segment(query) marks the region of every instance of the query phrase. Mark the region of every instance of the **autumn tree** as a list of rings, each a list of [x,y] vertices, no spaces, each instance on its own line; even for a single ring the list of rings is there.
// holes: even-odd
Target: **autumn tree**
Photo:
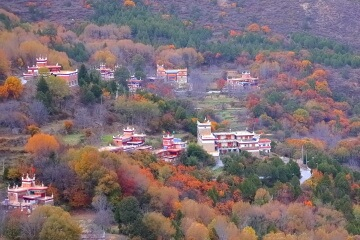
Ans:
[[[196,202],[196,201],[189,199],[185,199],[185,200],[181,202],[181,211],[183,214],[185,218],[190,218],[207,225],[213,220],[216,215],[214,209],[205,204]]]
[[[240,232],[239,230],[233,222],[229,222],[227,218],[224,216],[216,216],[216,218],[211,222],[210,227],[211,227],[215,230],[216,236],[217,236],[219,240],[233,240],[238,239]]]
[[[174,208],[175,202],[179,201],[179,193],[176,188],[170,187],[161,187],[153,186],[155,187],[150,187],[148,191],[149,195],[151,196],[150,205],[154,210],[161,211],[164,215],[169,217],[171,214]]]
[[[241,231],[239,235],[239,239],[250,240],[257,240],[258,238],[255,231],[252,227],[248,226],[241,230]]]
[[[129,7],[135,7],[136,4],[135,3],[133,0],[124,0],[124,6]]]
[[[175,228],[174,228],[170,219],[165,217],[161,214],[157,212],[150,212],[145,214],[143,220],[142,220],[147,228],[156,236],[156,239],[171,239],[171,238],[175,233]]]
[[[33,210],[37,213],[42,214],[46,219],[43,224],[42,228],[39,235],[39,240],[60,240],[67,239],[72,240],[79,239],[81,231],[81,229],[77,223],[71,218],[70,214],[59,207],[44,205],[46,206],[40,206]]]
[[[255,23],[250,24],[247,28],[247,31],[252,32],[259,32],[261,29],[259,25]]]
[[[307,110],[299,108],[295,112],[294,110],[293,116],[297,122],[304,124],[307,124],[309,121],[310,120],[310,116]]]
[[[27,133],[31,135],[32,136],[38,133],[40,133],[40,128],[33,124],[28,126],[27,127]]]
[[[263,239],[266,240],[295,240],[299,239],[295,236],[290,234],[286,234],[282,232],[275,232],[277,233],[272,232],[267,234],[266,234]]]
[[[94,148],[90,147],[86,147],[81,149],[69,151],[66,157],[71,160],[69,164],[74,171],[77,175],[79,181],[74,184],[73,190],[76,191],[77,189],[83,193],[84,200],[81,200],[82,203],[87,204],[90,202],[85,199],[92,199],[95,194],[95,190],[99,194],[111,195],[112,191],[119,193],[119,186],[116,181],[116,174],[114,173],[111,174],[109,169],[105,168],[102,164],[102,159],[99,152]]]
[[[64,121],[64,128],[67,134],[70,134],[72,132],[74,124],[73,121],[69,120],[65,120],[67,121]]]
[[[299,233],[301,233],[305,231],[313,228],[314,224],[314,216],[312,211],[313,210],[309,208],[300,203],[292,203],[288,206],[287,213],[287,214],[290,218],[286,225],[286,232]]]
[[[0,50],[0,82],[1,84],[3,79],[4,81],[7,75],[10,71],[10,62],[5,52],[1,49]]]
[[[2,85],[0,85],[0,100],[4,100],[8,98],[8,92],[6,87]]]
[[[22,59],[24,59],[27,65],[32,66],[35,62],[37,57],[40,55],[44,56],[48,51],[48,48],[36,40],[28,40],[21,42],[21,43],[19,47],[19,52],[21,53]]]
[[[160,114],[159,106],[155,103],[146,99],[140,97],[137,95],[130,98],[122,97],[118,98],[115,104],[115,109],[123,119],[126,123],[137,124],[141,127],[147,127],[152,121],[157,119]],[[155,127],[157,126],[152,126]]]
[[[18,99],[23,91],[23,86],[20,79],[16,77],[12,76],[11,76],[7,78],[4,84],[5,89],[6,88],[8,95],[8,97],[15,98],[13,99]]]
[[[206,226],[202,224],[195,221],[194,221],[185,232],[185,239],[198,240],[209,239],[209,231],[206,227]]]
[[[99,64],[105,64],[105,65],[113,68],[115,65],[117,61],[116,57],[113,53],[108,50],[99,50],[95,52],[91,58],[96,62]]]
[[[33,154],[37,157],[44,157],[48,156],[53,153],[55,153],[59,150],[60,146],[58,142],[54,136],[42,133],[39,133],[29,138],[27,143],[25,146],[25,150]]]
[[[267,34],[271,32],[271,28],[269,26],[265,25],[263,26],[261,26],[261,30],[265,33]]]
[[[96,194],[104,194],[108,199],[110,203],[114,204],[119,201],[119,199],[121,195],[121,188],[118,182],[117,174],[113,171],[108,169],[108,170],[103,172],[105,173],[99,179],[97,185],[95,189]]]
[[[51,63],[58,63],[58,65],[62,66],[62,69],[65,70],[70,70],[71,68],[70,64],[70,60],[67,54],[64,52],[57,51],[50,49],[48,53],[48,61]]]
[[[4,222],[1,228],[2,228],[3,232],[2,232],[6,239],[12,239],[10,240],[20,239],[21,235],[21,223],[24,219],[25,221],[25,216],[20,210],[17,210],[13,211],[5,217]]]
[[[266,189],[262,188],[259,188],[256,192],[254,199],[254,203],[260,205],[262,205],[269,202],[271,199],[271,197],[269,193]]]
[[[42,229],[43,225],[46,220],[46,219],[42,211],[33,211],[29,216],[21,225],[21,235],[22,239],[32,240],[36,240],[40,238],[40,233]]]

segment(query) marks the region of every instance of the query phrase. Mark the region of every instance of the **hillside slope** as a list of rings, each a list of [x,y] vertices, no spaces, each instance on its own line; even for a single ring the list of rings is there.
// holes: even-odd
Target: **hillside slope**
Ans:
[[[58,22],[64,25],[68,25],[83,21],[88,19],[92,15],[92,10],[85,7],[84,4],[84,0],[65,1],[45,0],[47,1],[37,0],[28,1],[24,0],[10,0],[8,1],[0,1],[0,8],[4,8],[4,9],[17,15],[25,21],[48,20],[52,22]]]
[[[360,24],[357,23],[360,16],[360,1],[347,0],[341,1],[336,1],[332,0],[328,1],[320,0],[297,1],[293,0],[285,1],[275,1],[255,0],[238,0],[234,1],[224,0],[200,0],[196,1],[186,0],[171,0],[167,1],[154,1],[153,5],[155,10],[163,12],[169,12],[177,15],[184,19],[193,19],[203,25],[208,25],[212,26],[216,29],[241,29],[251,23],[256,22],[262,25],[268,25],[276,32],[285,34],[300,31],[307,31],[313,34],[336,39],[346,43],[360,47],[360,39],[355,37],[360,33]]]
[[[276,32],[284,34],[300,31],[307,31],[314,34],[338,40],[360,48],[360,39],[355,37],[360,33],[360,25],[357,20],[360,19],[360,1],[348,0],[340,1],[308,0],[294,1],[296,0],[284,1],[276,1],[275,5],[273,1],[241,0],[200,0],[196,1],[188,0],[149,0],[147,1],[155,12],[168,13],[175,15],[185,20],[190,20],[198,26],[207,26],[219,31],[231,29],[238,30],[242,29],[250,23],[256,22],[262,25],[268,25]],[[8,10],[18,15],[26,21],[30,21],[46,19],[64,24],[71,24],[75,21],[80,21],[88,19],[92,15],[92,10],[85,7],[83,0],[69,1],[59,1],[49,0],[45,1],[37,0],[30,1],[22,0],[12,0],[8,1],[0,1],[0,7]]]

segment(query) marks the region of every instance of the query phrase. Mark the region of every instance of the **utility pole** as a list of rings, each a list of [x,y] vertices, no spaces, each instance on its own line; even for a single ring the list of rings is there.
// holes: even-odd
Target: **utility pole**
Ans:
[[[304,158],[304,150],[302,145],[302,150],[301,154],[302,152],[301,157],[301,161],[303,164]]]

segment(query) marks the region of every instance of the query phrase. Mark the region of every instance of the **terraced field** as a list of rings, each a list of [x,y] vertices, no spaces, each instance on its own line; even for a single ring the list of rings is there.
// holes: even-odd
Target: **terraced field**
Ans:
[[[218,117],[222,120],[226,120],[230,122],[229,127],[233,130],[244,130],[247,126],[247,122],[248,116],[247,111],[243,103],[239,99],[228,97],[222,94],[218,94],[216,95],[211,95],[206,97],[202,100],[198,100],[196,103],[198,109],[213,109]]]

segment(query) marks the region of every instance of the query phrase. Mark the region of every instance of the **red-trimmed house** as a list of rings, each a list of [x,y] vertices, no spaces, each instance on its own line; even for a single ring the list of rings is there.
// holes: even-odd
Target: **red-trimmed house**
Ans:
[[[36,58],[36,65],[30,66],[28,66],[27,71],[26,73],[23,73],[23,77],[28,80],[32,79],[35,77],[39,76],[39,69],[44,68],[49,70],[49,74],[52,75],[56,76],[65,80],[70,87],[77,86],[78,84],[78,70],[66,70],[68,71],[61,70],[61,66],[57,64],[55,65],[49,65],[48,62],[47,57],[38,57],[40,58]]]
[[[1,203],[9,208],[21,208],[21,209],[25,208],[31,210],[37,205],[53,205],[54,201],[53,195],[48,197],[46,194],[48,187],[43,184],[36,184],[35,179],[35,173],[31,178],[27,173],[26,177],[22,176],[22,182],[20,186],[15,185],[12,187],[9,186],[7,190],[7,199]]]

